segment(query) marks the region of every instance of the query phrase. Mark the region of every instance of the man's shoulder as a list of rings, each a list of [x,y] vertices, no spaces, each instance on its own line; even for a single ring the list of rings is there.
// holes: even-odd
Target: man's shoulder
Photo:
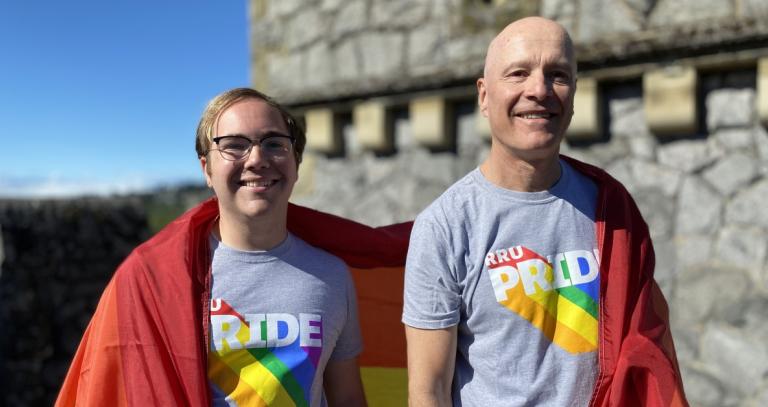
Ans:
[[[290,238],[293,240],[293,245],[290,256],[302,259],[302,264],[311,264],[320,266],[329,270],[338,271],[346,271],[348,267],[344,261],[339,257],[321,248],[312,245],[295,235],[291,234]]]
[[[446,189],[446,190],[433,201],[418,215],[417,220],[427,218],[431,218],[437,216],[442,217],[453,209],[463,207],[472,197],[477,195],[477,189],[478,187],[476,178],[479,173],[479,169],[475,169],[465,175]]]
[[[565,155],[561,155],[560,158],[580,174],[590,179],[599,187],[612,186],[614,187],[619,186],[623,189],[623,185],[616,179],[603,169],[594,165],[587,163]]]

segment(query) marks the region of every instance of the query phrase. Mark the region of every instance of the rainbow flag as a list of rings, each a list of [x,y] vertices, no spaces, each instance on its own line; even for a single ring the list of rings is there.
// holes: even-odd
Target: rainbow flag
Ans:
[[[247,350],[228,353],[210,352],[208,329],[211,315],[208,237],[212,223],[218,214],[218,203],[211,199],[187,212],[136,249],[120,266],[105,290],[77,351],[56,402],[57,406],[94,405],[138,406],[155,405],[210,405],[208,369],[210,365],[217,382],[239,395],[251,393],[237,390],[239,385],[259,389],[254,396],[243,401],[243,405],[308,405],[309,385],[317,360],[310,350],[290,347],[276,352],[265,350]],[[288,229],[309,243],[337,255],[349,265],[357,289],[364,350],[358,358],[368,401],[370,406],[398,406],[407,404],[405,337],[401,322],[403,271],[411,223],[372,228],[344,219],[291,204],[289,211]],[[233,373],[247,364],[252,370],[243,375]],[[230,315],[239,315],[221,303],[222,311]],[[272,381],[271,385],[261,386],[259,381]]]
[[[211,199],[186,213],[138,248],[121,265],[106,288],[75,355],[55,405],[60,406],[87,406],[210,405],[207,371],[209,346],[207,334],[210,307],[208,238],[211,223],[218,214],[217,202]],[[671,335],[666,302],[653,278],[654,256],[648,229],[635,204],[622,185],[600,169],[566,158],[576,169],[595,180],[599,187],[596,223],[599,259],[599,300],[597,306],[597,338],[599,374],[590,406],[687,406]],[[357,289],[364,349],[359,359],[366,393],[370,406],[406,406],[406,359],[404,331],[401,321],[403,269],[411,223],[374,228],[298,206],[289,207],[289,229],[309,243],[339,256],[350,266]],[[530,319],[562,346],[577,351],[592,347],[595,335],[572,328],[572,320],[595,318],[594,307],[583,294],[560,289],[555,296],[545,299],[533,297],[534,310]],[[303,391],[300,377],[285,388],[289,398]],[[223,375],[239,362],[221,359]],[[568,300],[567,311],[560,317],[560,303]],[[267,370],[281,367],[265,360]],[[559,304],[556,318],[552,312],[552,304]],[[559,337],[569,329],[575,333]]]

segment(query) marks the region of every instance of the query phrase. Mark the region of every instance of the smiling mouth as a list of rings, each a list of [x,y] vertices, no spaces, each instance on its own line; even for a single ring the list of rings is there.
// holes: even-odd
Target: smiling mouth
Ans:
[[[514,115],[517,117],[525,119],[548,119],[554,117],[555,115],[548,112],[528,112],[524,113],[520,113]]]
[[[266,181],[240,181],[238,184],[241,186],[249,187],[254,188],[267,188],[272,186],[278,183],[280,181],[276,180],[268,180]]]

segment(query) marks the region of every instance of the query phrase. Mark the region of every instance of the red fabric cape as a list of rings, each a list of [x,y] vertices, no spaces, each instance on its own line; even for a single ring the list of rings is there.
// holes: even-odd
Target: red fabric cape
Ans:
[[[218,212],[217,200],[211,198],[184,214],[134,251],[118,269],[103,293],[96,311],[84,334],[56,402],[56,406],[93,405],[145,406],[150,405],[209,406],[206,359],[210,283],[208,235]],[[601,280],[599,326],[599,373],[590,406],[667,406],[686,405],[668,322],[667,304],[653,278],[654,256],[648,229],[631,197],[620,184],[600,169],[566,158],[578,170],[595,180],[599,186],[596,227],[601,260]],[[291,204],[288,216],[289,230],[309,243],[339,256],[350,266],[357,287],[365,349],[359,360],[362,367],[405,368],[405,341],[401,322],[403,269],[411,223],[372,228],[341,218]]]

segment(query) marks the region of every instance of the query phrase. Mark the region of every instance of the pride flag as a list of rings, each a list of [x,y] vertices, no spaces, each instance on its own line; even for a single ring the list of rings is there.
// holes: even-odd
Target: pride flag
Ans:
[[[210,286],[208,237],[212,223],[218,214],[218,203],[211,199],[190,210],[133,251],[119,268],[105,289],[95,313],[82,339],[56,402],[56,406],[119,406],[176,405],[209,406],[207,367],[212,363],[221,368],[219,372],[224,375],[242,361],[221,358],[209,353]],[[290,205],[288,219],[289,230],[309,243],[335,254],[349,265],[356,285],[364,348],[359,360],[369,406],[401,406],[407,405],[405,337],[401,322],[403,271],[411,223],[374,228],[299,206]],[[298,378],[296,383],[284,383],[284,400],[301,400],[302,386]],[[241,385],[242,377],[229,376],[231,386]],[[279,368],[278,364],[268,364],[272,368]],[[255,355],[237,354],[247,358]]]
[[[207,363],[210,291],[208,234],[219,209],[213,198],[187,212],[134,251],[119,268],[106,288],[81,342],[57,399],[56,406],[209,406]],[[635,203],[620,183],[598,168],[568,158],[576,169],[595,180],[599,188],[596,222],[599,262],[598,337],[584,335],[580,345],[572,334],[562,343],[579,345],[572,349],[588,348],[597,339],[599,373],[590,406],[687,406],[669,326],[667,304],[653,277],[655,259],[648,230]],[[406,406],[406,360],[404,330],[401,323],[403,271],[411,223],[374,228],[305,208],[291,205],[288,216],[288,229],[309,243],[339,256],[350,266],[357,289],[364,348],[359,359],[366,393],[370,406]],[[560,291],[558,295],[580,307],[561,320],[547,315],[547,302],[539,299],[542,327],[568,323],[575,316],[584,319],[593,318],[595,310],[586,297],[592,290],[581,293]]]

